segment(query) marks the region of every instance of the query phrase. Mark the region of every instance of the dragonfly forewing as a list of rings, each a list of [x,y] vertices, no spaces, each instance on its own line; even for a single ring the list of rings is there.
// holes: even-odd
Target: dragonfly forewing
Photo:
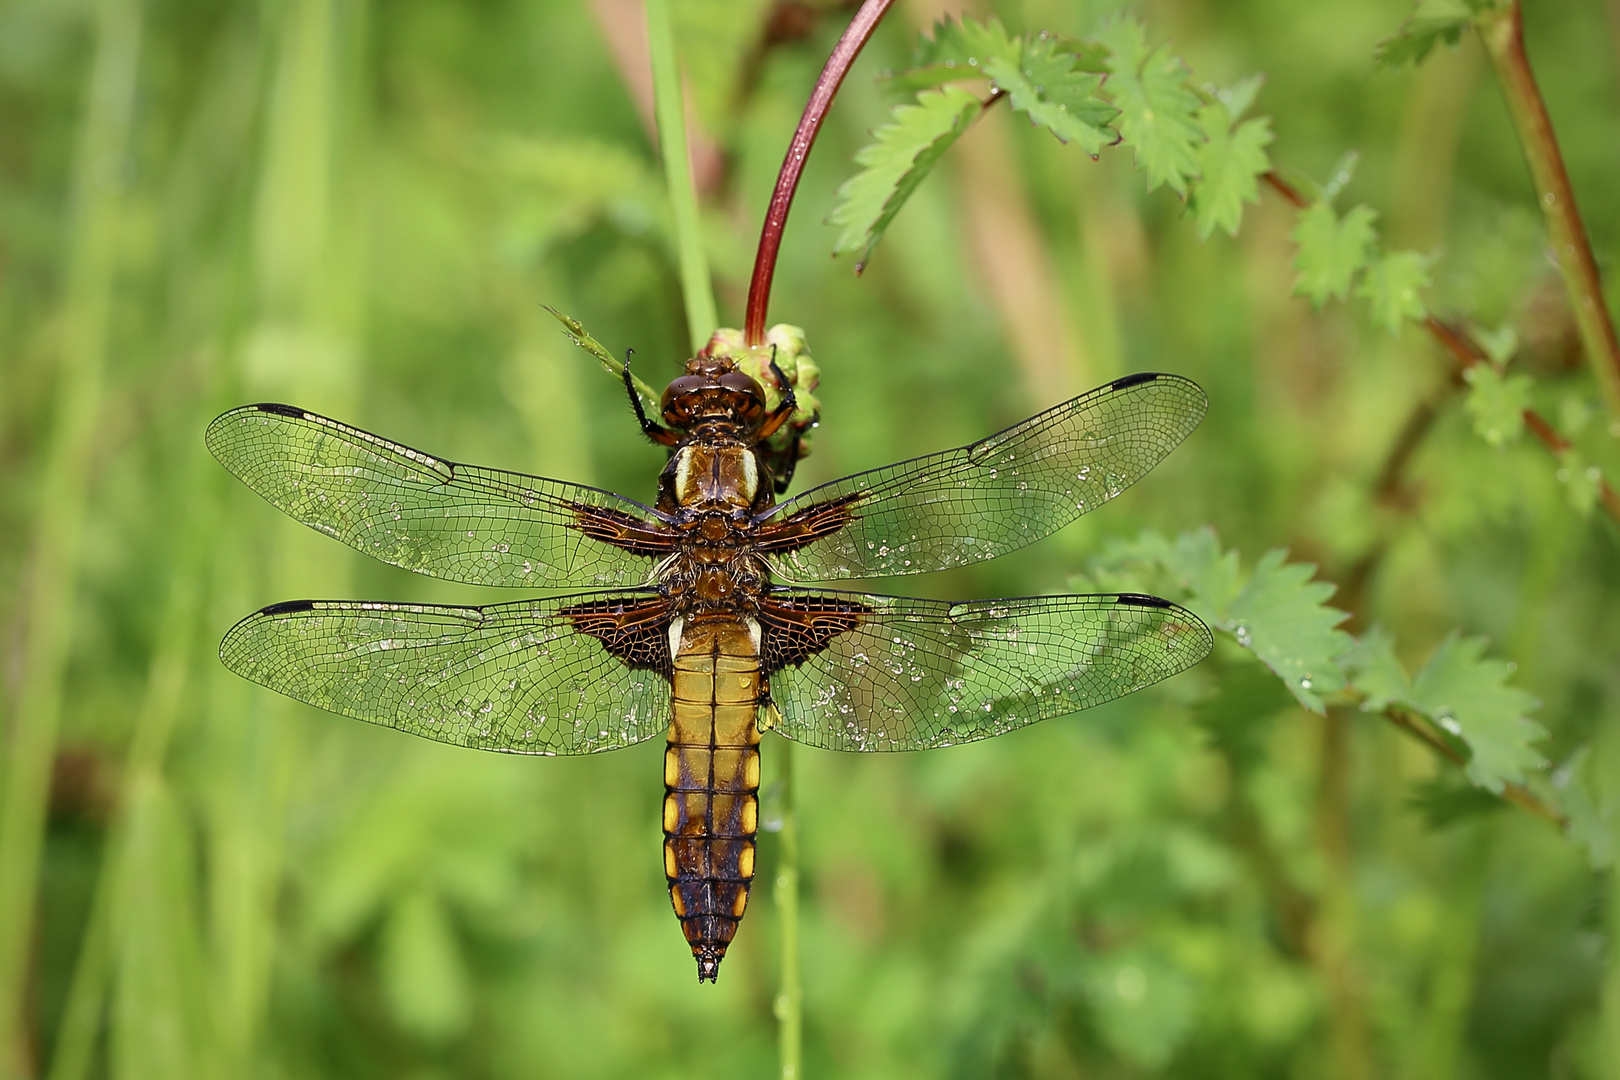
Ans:
[[[205,436],[210,451],[236,476],[284,513],[383,562],[428,575],[472,584],[534,588],[627,587],[647,584],[656,558],[668,552],[672,540],[652,510],[608,492],[544,478],[457,463],[418,451],[297,407],[263,404],[236,408],[212,421]]]
[[[777,506],[766,518],[762,546],[786,579],[804,581],[924,573],[994,558],[1041,539],[1120,494],[1147,473],[1193,431],[1206,412],[1207,398],[1196,384],[1179,376],[1147,373],[1119,379],[974,444],[853,475],[806,492]]]

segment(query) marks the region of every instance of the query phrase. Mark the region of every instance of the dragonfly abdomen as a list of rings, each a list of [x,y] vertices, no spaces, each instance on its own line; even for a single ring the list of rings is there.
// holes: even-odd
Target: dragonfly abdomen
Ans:
[[[665,757],[665,867],[674,909],[698,963],[700,981],[715,981],[719,964],[743,915],[754,873],[758,812],[760,734],[756,722],[761,682],[757,635],[743,618],[718,614],[677,620],[672,627],[672,717]]]

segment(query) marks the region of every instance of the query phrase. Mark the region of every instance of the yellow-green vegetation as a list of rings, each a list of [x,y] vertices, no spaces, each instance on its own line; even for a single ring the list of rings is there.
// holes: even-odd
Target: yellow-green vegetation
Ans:
[[[303,596],[476,604],[518,597],[396,571],[297,526],[231,479],[203,449],[207,421],[242,402],[287,401],[451,458],[584,482],[650,501],[664,453],[641,439],[617,374],[626,347],[644,400],[720,325],[742,326],[750,256],[790,131],[850,10],[830,3],[657,0],[651,66],[636,5],[602,0],[18,0],[0,7],[0,807],[0,1078],[762,1077],[791,1065],[814,1077],[1620,1078],[1620,891],[1611,886],[1620,767],[1620,360],[1599,274],[1620,265],[1620,9],[1529,0],[1160,2],[1000,0],[941,24],[932,5],[896,6],[858,61],[814,148],[778,264],[769,321],[803,328],[820,371],[821,426],[793,488],[966,442],[1133,370],[1179,372],[1208,391],[1208,419],[1183,448],[1110,507],[1014,556],[892,587],[950,600],[1064,591],[1152,591],[1189,606],[1218,632],[1212,659],[1175,680],[1089,712],[967,746],[905,756],[794,751],[765,735],[758,889],[718,986],[697,986],[660,876],[660,743],[587,758],[523,759],[451,748],[314,711],[231,676],[214,656],[222,632],[256,606]],[[687,84],[692,189],[656,152],[679,66]]]

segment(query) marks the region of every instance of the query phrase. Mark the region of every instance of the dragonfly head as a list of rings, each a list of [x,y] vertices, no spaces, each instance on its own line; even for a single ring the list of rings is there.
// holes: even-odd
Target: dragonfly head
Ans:
[[[758,381],[737,369],[733,360],[726,357],[700,357],[687,360],[685,374],[672,381],[663,394],[661,405],[664,422],[670,427],[689,432],[704,429],[709,432],[745,438],[758,430],[766,416],[765,393]]]

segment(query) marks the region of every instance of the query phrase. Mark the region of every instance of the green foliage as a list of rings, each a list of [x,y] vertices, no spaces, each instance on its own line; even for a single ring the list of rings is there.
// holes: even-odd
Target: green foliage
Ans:
[[[1420,63],[1438,43],[1456,45],[1464,29],[1469,26],[1477,10],[1483,6],[1480,0],[1419,0],[1415,10],[1396,35],[1379,43],[1374,53],[1376,62],[1382,66],[1393,67],[1408,63]]]
[[[1199,108],[1197,119],[1206,139],[1197,149],[1199,182],[1188,202],[1196,217],[1200,239],[1206,239],[1218,227],[1234,237],[1241,223],[1243,204],[1259,202],[1258,177],[1271,167],[1265,148],[1273,139],[1269,118],[1263,117],[1237,122],[1233,118],[1236,114],[1226,105],[1217,103]]]
[[[1354,280],[1367,266],[1374,251],[1376,211],[1364,205],[1355,206],[1341,219],[1327,201],[1320,201],[1302,210],[1291,237],[1298,246],[1294,264],[1298,273],[1294,289],[1296,294],[1309,297],[1318,308],[1330,298],[1344,299],[1348,297]]]
[[[1276,549],[1262,556],[1251,575],[1243,575],[1236,551],[1222,551],[1213,530],[1207,528],[1182,535],[1173,543],[1153,533],[1142,534],[1131,547],[1115,550],[1106,561],[1146,560],[1170,574],[1190,595],[1189,605],[1215,627],[1225,631],[1269,668],[1303,707],[1319,714],[1324,711],[1322,696],[1342,689],[1346,683],[1339,661],[1355,645],[1352,637],[1336,628],[1348,615],[1325,604],[1335,591],[1333,584],[1314,580],[1314,565],[1286,562],[1286,552]]]
[[[948,599],[1051,593],[1101,551],[1090,590],[1154,591],[1224,626],[1206,663],[1158,688],[976,745],[907,756],[798,752],[806,1075],[877,1078],[1143,1076],[1196,1080],[1333,1076],[1599,1077],[1604,1046],[1620,1045],[1611,961],[1620,923],[1608,896],[1620,789],[1620,547],[1597,485],[1620,467],[1610,414],[1574,357],[1536,206],[1487,67],[1436,66],[1423,81],[1370,71],[1371,44],[1403,14],[1370,0],[1157,6],[1137,42],[1141,79],[1184,69],[1195,165],[1160,146],[1164,183],[1150,196],[1128,138],[1110,162],[1021,129],[991,195],[942,174],[867,209],[908,215],[865,280],[853,283],[817,239],[858,150],[923,89],[989,95],[991,55],[1026,69],[1026,45],[1116,109],[1117,57],[1070,7],[993,1],[917,68],[898,7],[871,42],[823,127],[784,244],[770,316],[804,326],[822,370],[823,426],[793,488],[969,442],[1106,379],[1148,368],[1186,373],[1209,392],[1205,425],[1149,477],[1060,535],[1005,558],[905,585]],[[288,400],[451,458],[587,483],[651,503],[666,455],[639,437],[615,372],[626,347],[652,401],[688,352],[669,206],[635,81],[635,39],[582,3],[136,4],[13,3],[0,19],[0,247],[0,621],[8,628],[0,703],[42,679],[38,650],[59,642],[60,739],[31,779],[39,793],[37,918],[21,928],[24,1076],[754,1078],[774,1071],[780,833],[762,833],[756,891],[718,986],[696,987],[659,862],[660,746],[550,761],[456,751],[285,703],[222,671],[214,651],[226,626],[258,605],[305,595],[475,605],[510,597],[387,568],[283,520],[221,472],[199,443],[210,418],[243,401]],[[847,8],[685,0],[673,6],[696,117],[720,147],[694,170],[722,321],[736,324],[765,201],[793,124]],[[1611,199],[1614,47],[1601,5],[1527,8],[1531,53],[1603,268],[1620,266],[1620,202]],[[1331,311],[1290,299],[1293,213],[1262,164],[1313,201],[1379,211]],[[130,138],[108,154],[95,18],[138,13],[122,37]],[[1385,333],[1418,302],[1486,349],[1467,392],[1448,394],[1453,357],[1426,333]],[[1526,401],[1572,446],[1561,458],[1530,437],[1493,450],[1474,425],[1508,436]],[[64,356],[105,340],[102,405],[87,409]],[[965,228],[971,196],[1034,224],[1020,238]],[[1258,182],[1266,216],[1234,243],[1196,241],[1239,226]],[[0,704],[0,761],[15,761],[23,711]],[[1379,630],[1342,656],[1341,607]],[[765,735],[765,782],[776,780],[781,740]],[[1164,190],[1177,159],[1187,202]],[[1354,145],[1362,167],[1325,167]],[[71,572],[41,577],[73,545]]]
[[[1058,50],[1055,42],[1047,38],[1021,41],[1012,54],[992,54],[981,61],[985,73],[993,79],[997,88],[1007,93],[1012,107],[1028,116],[1031,122],[1052,132],[1061,143],[1073,142],[1084,152],[1095,155],[1114,135],[1106,126],[1120,111],[1095,94],[1103,82],[1103,76],[1077,68],[1078,58]]]
[[[1540,769],[1545,760],[1529,745],[1547,735],[1544,729],[1526,716],[1537,704],[1530,694],[1506,684],[1515,666],[1505,661],[1484,658],[1487,640],[1449,635],[1435,650],[1423,667],[1410,680],[1394,653],[1393,638],[1376,629],[1365,636],[1350,664],[1358,689],[1366,696],[1362,707],[1373,712],[1396,706],[1417,712],[1463,742],[1471,753],[1466,774],[1477,786],[1499,793],[1505,782],[1523,784],[1528,770]]]
[[[1098,38],[1111,52],[1109,88],[1120,111],[1119,127],[1124,143],[1134,148],[1137,167],[1145,172],[1149,191],[1165,184],[1179,194],[1186,195],[1190,179],[1199,173],[1199,147],[1206,137],[1199,115],[1201,100],[1185,84],[1189,73],[1181,61],[1171,53],[1167,44],[1149,50],[1144,25],[1125,18],[1105,27]]]
[[[1525,375],[1506,375],[1489,363],[1478,363],[1463,372],[1469,388],[1465,404],[1476,433],[1492,447],[1502,447],[1516,442],[1524,430],[1524,410],[1529,406],[1532,381]]]
[[[919,94],[915,104],[899,106],[893,113],[893,122],[877,130],[874,141],[856,155],[856,164],[863,168],[839,189],[840,202],[829,218],[829,223],[842,229],[834,250],[837,255],[857,250],[857,261],[863,267],[896,214],[921,181],[983,109],[978,97],[961,88],[949,86]]]
[[[1589,462],[1583,453],[1574,446],[1559,452],[1557,478],[1563,482],[1567,500],[1570,506],[1583,516],[1589,515],[1597,502],[1603,477],[1601,468]]]
[[[1272,167],[1265,150],[1273,138],[1268,117],[1239,121],[1261,86],[1257,76],[1207,100],[1191,87],[1186,66],[1165,46],[1149,49],[1145,26],[1133,19],[1114,19],[1091,40],[1047,35],[1013,37],[994,17],[986,21],[945,19],[919,41],[908,68],[889,79],[892,88],[917,94],[915,103],[896,106],[891,124],[875,132],[876,141],[856,154],[863,170],[843,187],[831,222],[844,228],[834,252],[860,251],[859,268],[922,178],[960,133],[956,118],[968,116],[965,100],[940,101],[934,86],[965,80],[991,79],[993,88],[1036,126],[1094,156],[1112,142],[1131,149],[1150,190],[1166,185],[1187,199],[1202,238],[1219,228],[1235,236],[1245,203],[1258,201],[1258,178]]]
[[[1428,312],[1420,291],[1432,284],[1428,271],[1428,260],[1417,252],[1399,251],[1373,258],[1366,267],[1356,294],[1369,302],[1374,322],[1387,330],[1392,336],[1397,334],[1406,321],[1421,321]]]

